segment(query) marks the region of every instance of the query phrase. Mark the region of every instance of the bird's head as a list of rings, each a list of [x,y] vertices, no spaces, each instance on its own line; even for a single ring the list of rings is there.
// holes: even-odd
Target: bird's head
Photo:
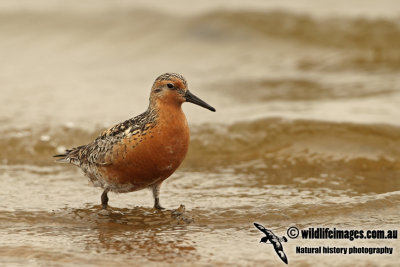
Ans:
[[[262,237],[260,241],[260,243],[266,243],[268,241],[268,237],[266,236],[264,237]]]
[[[152,87],[150,98],[150,103],[166,104],[179,106],[185,102],[190,102],[215,112],[216,110],[205,102],[191,93],[188,89],[187,81],[184,77],[179,74],[173,73],[166,73],[157,77]]]

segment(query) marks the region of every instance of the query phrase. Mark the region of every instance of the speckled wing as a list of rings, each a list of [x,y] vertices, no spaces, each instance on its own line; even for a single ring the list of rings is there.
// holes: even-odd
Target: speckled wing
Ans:
[[[156,118],[154,113],[148,110],[134,118],[125,121],[116,125],[109,129],[104,131],[101,135],[92,142],[86,145],[67,150],[65,154],[54,156],[61,158],[56,161],[59,162],[68,162],[75,165],[80,166],[83,164],[108,165],[113,163],[112,153],[113,147],[124,139],[129,138],[133,146],[135,142],[139,143],[141,139],[135,137],[140,135],[147,130],[152,127]]]
[[[78,158],[80,163],[86,163],[100,165],[108,165],[113,163],[107,159],[107,155],[111,152],[113,147],[115,143],[116,143],[121,139],[114,136],[99,136],[96,140],[80,149]]]
[[[113,127],[103,132],[104,133],[91,143],[85,146],[80,152],[79,159],[81,163],[85,161],[90,164],[103,165],[109,165],[113,163],[113,150],[114,146],[122,145],[124,139],[129,139],[131,144],[133,146],[140,142],[142,138],[136,137],[141,135],[143,131],[142,127],[133,120],[128,120]]]
[[[108,150],[109,152],[112,148],[114,141],[108,140],[111,138],[99,136],[96,140],[89,144],[66,150],[65,154],[54,156],[61,158],[57,160],[57,162],[66,163],[70,163],[79,166],[90,164],[94,164],[103,165],[110,164],[110,162],[106,162],[105,160]]]

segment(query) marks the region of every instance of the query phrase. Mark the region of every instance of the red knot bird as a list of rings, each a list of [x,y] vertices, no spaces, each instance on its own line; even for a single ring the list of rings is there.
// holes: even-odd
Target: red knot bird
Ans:
[[[159,201],[160,188],[163,181],[173,174],[182,162],[187,153],[189,144],[189,130],[186,118],[181,107],[182,103],[187,102],[193,103],[215,112],[214,108],[190,92],[185,77],[175,73],[165,73],[156,79],[151,90],[149,107],[144,113],[118,124],[104,132],[89,144],[66,150],[64,154],[56,155],[57,162],[70,163],[80,167],[93,185],[104,189],[101,198],[102,207],[106,210],[108,203],[108,191],[122,193],[131,192],[147,188],[152,189],[154,200],[154,208],[163,209]]]

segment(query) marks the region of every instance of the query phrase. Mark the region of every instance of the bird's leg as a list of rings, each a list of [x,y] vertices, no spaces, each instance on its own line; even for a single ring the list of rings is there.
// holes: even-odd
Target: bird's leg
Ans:
[[[101,200],[102,206],[103,209],[107,209],[108,203],[109,197],[108,199],[107,193],[109,192],[109,188],[107,186],[103,192],[101,196]]]
[[[160,205],[159,197],[160,191],[161,183],[162,182],[158,183],[152,186],[152,190],[154,199],[154,208],[159,210],[166,209],[164,208]]]

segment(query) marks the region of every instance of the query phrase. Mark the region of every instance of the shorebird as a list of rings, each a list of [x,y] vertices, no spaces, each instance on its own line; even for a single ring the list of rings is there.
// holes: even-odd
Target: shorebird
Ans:
[[[185,102],[190,102],[215,112],[216,110],[205,102],[191,93],[188,89],[187,82],[183,76],[175,73],[166,73],[156,78],[151,90],[148,109],[144,113],[120,123],[105,131],[89,144],[66,150],[64,154],[53,156],[59,158],[56,162],[70,163],[80,167],[93,185],[104,189],[101,198],[102,208],[106,209],[108,205],[108,192],[126,193],[148,188],[152,189],[154,200],[154,208],[163,210],[159,198],[161,184],[166,179],[178,168],[187,153],[189,144],[189,130],[186,118],[180,106]]]
[[[265,234],[267,236],[262,237],[260,241],[260,243],[272,244],[277,254],[284,263],[288,264],[288,260],[283,250],[283,246],[282,246],[281,242],[287,242],[287,238],[284,236],[280,238],[274,234],[271,230],[267,229],[263,226],[257,223],[254,223],[255,227]],[[266,242],[270,241],[270,243]]]

